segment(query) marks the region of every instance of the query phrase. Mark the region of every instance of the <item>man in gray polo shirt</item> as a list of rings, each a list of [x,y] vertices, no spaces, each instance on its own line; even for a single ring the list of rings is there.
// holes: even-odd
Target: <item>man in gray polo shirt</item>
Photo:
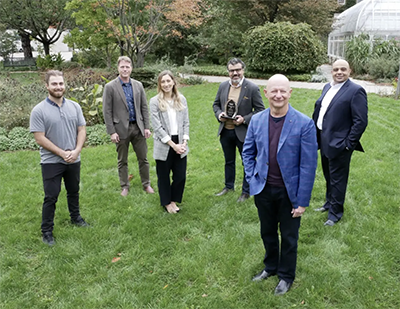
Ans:
[[[41,227],[44,243],[50,246],[55,244],[53,236],[54,217],[56,204],[61,188],[61,180],[63,177],[67,195],[67,200],[72,224],[79,226],[89,226],[80,215],[79,206],[80,160],[80,153],[86,138],[86,123],[80,106],[75,102],[64,98],[65,87],[63,73],[59,71],[51,70],[46,73],[45,77],[46,87],[48,91],[48,97],[33,108],[30,118],[30,130],[34,135],[36,141],[40,146],[41,163],[43,183],[45,196],[42,211],[42,222]]]

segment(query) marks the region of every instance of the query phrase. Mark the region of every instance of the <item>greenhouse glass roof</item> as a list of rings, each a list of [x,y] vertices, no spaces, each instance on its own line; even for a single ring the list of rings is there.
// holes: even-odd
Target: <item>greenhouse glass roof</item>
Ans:
[[[334,25],[335,30],[330,34],[337,35],[352,35],[356,36],[362,33],[366,33],[373,36],[377,36],[389,38],[396,38],[400,39],[400,0],[365,0],[360,2],[339,15],[335,24]]]
[[[375,38],[383,38],[384,40],[395,39],[400,41],[400,0],[364,0],[345,11],[338,16],[333,26],[334,30],[329,34],[328,43],[328,55],[331,60],[345,57],[345,43],[350,40],[355,36],[362,34],[368,34],[371,41]]]

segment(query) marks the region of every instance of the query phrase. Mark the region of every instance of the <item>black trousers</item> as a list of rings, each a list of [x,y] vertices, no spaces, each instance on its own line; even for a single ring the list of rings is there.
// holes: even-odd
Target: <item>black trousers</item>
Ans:
[[[345,150],[337,157],[331,160],[321,153],[321,160],[323,172],[326,182],[326,202],[323,207],[329,211],[328,215],[328,219],[337,222],[342,218],[344,210],[344,204],[349,174],[351,158],[353,151],[349,150]]]
[[[224,128],[220,135],[220,142],[224,153],[225,161],[225,187],[229,189],[234,189],[235,178],[236,166],[235,168],[236,158],[236,147],[239,151],[240,155],[242,155],[243,145],[244,143],[239,140],[236,134],[234,129],[230,130]],[[249,194],[249,185],[246,180],[243,171],[242,194]]]
[[[295,278],[296,265],[297,259],[297,251],[300,223],[300,217],[294,219],[291,213],[292,209],[292,205],[287,194],[286,188],[282,187],[273,187],[267,184],[261,193],[254,196],[255,203],[258,210],[261,228],[261,237],[264,243],[265,253],[264,263],[266,271],[273,274],[277,274],[279,278],[288,282],[293,282]],[[281,234],[281,244],[279,247],[278,226]]]
[[[45,195],[42,210],[42,220],[41,229],[43,234],[48,233],[53,231],[56,205],[61,188],[61,180],[64,179],[65,188],[67,192],[67,199],[68,207],[71,219],[75,220],[80,217],[79,204],[80,166],[80,162],[68,165],[60,163],[50,164],[41,164],[43,182],[44,192]]]
[[[183,195],[186,179],[187,158],[186,156],[182,158],[171,147],[166,161],[156,160],[156,171],[158,179],[158,189],[160,198],[160,202],[162,206],[169,205],[172,201],[177,203],[181,203]],[[172,136],[172,140],[176,143],[178,143],[178,136]],[[172,185],[171,183],[170,174],[172,170]]]

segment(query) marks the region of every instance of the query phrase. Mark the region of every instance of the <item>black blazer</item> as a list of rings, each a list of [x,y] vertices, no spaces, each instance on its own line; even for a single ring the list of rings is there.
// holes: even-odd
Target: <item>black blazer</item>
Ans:
[[[245,123],[235,127],[235,131],[238,138],[241,142],[244,142],[247,130],[248,125],[253,115],[265,109],[265,108],[260,92],[259,87],[245,78],[242,84],[238,102],[237,103],[237,114],[243,116]],[[229,80],[220,84],[213,106],[214,114],[219,122],[219,116],[225,109],[225,103],[227,102],[230,88]],[[220,122],[220,125],[218,131],[219,136],[224,126],[224,122]]]
[[[366,91],[361,86],[354,83],[348,79],[331,101],[325,114],[323,119],[322,130],[317,130],[317,135],[318,145],[324,155],[331,159],[336,157],[343,151],[347,149],[352,150],[364,151],[360,143],[360,139],[367,126],[368,120],[367,114],[368,112]],[[321,106],[321,103],[328,90],[331,88],[331,84],[326,84],[319,99],[316,101],[313,115],[312,117],[316,126]]]

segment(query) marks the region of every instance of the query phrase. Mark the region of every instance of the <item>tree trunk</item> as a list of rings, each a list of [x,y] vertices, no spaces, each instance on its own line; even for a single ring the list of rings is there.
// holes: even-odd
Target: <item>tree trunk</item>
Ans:
[[[145,54],[147,53],[142,52],[138,52],[136,55],[136,61],[135,68],[139,68],[143,67],[145,58]]]
[[[25,59],[29,59],[33,58],[30,36],[27,34],[21,31],[18,31],[18,33],[21,39],[22,48],[24,53],[24,57]]]
[[[50,55],[50,44],[47,42],[42,42],[44,49],[45,55]]]
[[[399,65],[399,70],[397,83],[397,87],[395,97],[396,101],[399,98],[400,94],[400,67]]]

